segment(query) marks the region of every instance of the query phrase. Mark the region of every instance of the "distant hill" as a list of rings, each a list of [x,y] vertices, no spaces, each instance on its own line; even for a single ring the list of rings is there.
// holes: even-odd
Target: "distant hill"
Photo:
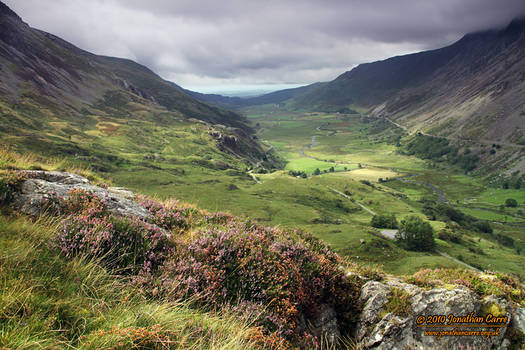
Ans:
[[[298,94],[302,93],[310,89],[315,88],[319,85],[323,85],[323,83],[318,83],[296,88],[285,89],[273,92],[259,96],[246,98],[236,97],[230,97],[217,94],[205,94],[188,90],[183,90],[188,94],[199,100],[218,106],[225,108],[232,109],[255,105],[272,104],[280,104],[292,98]]]

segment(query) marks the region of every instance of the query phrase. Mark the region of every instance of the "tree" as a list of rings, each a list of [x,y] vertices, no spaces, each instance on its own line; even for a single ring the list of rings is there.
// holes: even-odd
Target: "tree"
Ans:
[[[512,198],[508,198],[507,200],[506,198],[505,205],[507,207],[517,207],[518,205],[517,201],[516,200]]]
[[[435,248],[435,243],[433,235],[433,230],[430,224],[419,217],[414,215],[407,217],[401,221],[400,228],[396,236],[397,240],[409,250],[420,251],[433,251]]]
[[[377,228],[385,228],[394,229],[398,228],[398,224],[397,219],[396,219],[394,214],[388,215],[384,214],[380,214],[378,215],[374,215],[374,216],[371,221],[371,226]]]

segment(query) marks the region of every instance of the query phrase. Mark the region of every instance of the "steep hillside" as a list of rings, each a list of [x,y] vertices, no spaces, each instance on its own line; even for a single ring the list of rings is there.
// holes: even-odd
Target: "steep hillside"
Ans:
[[[104,148],[103,142],[92,142],[98,137],[118,134],[122,138],[127,138],[130,144],[136,144],[138,134],[157,126],[193,125],[206,136],[210,148],[237,158],[245,159],[253,164],[269,159],[265,152],[252,136],[253,131],[249,126],[246,119],[238,114],[208,105],[193,98],[176,86],[164,80],[147,68],[129,60],[95,55],[82,50],[55,36],[30,27],[4,4],[0,3],[0,130],[3,142],[21,148],[48,152],[53,155],[97,156],[92,148],[96,145],[103,156],[116,155],[115,143]],[[152,147],[142,151],[160,153],[162,149]],[[192,142],[179,137],[179,143]]]

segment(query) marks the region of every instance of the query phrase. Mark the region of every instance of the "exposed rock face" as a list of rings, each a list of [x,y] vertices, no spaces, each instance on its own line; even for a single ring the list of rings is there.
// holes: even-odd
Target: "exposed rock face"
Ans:
[[[41,213],[44,204],[49,197],[56,196],[65,198],[69,197],[68,192],[73,189],[82,189],[91,192],[100,198],[105,200],[109,210],[116,214],[129,217],[136,217],[140,219],[146,219],[150,217],[150,213],[144,208],[129,198],[134,198],[134,194],[130,191],[122,188],[110,188],[106,189],[92,184],[85,178],[77,175],[63,172],[45,171],[28,171],[29,179],[22,184],[21,191],[16,196],[13,204],[15,208],[26,214],[35,216]]]
[[[512,315],[511,324],[514,328],[525,334],[525,308],[515,308]]]
[[[418,327],[417,320],[418,316],[446,315],[467,316],[471,314],[475,316],[482,315],[487,310],[498,310],[509,319],[517,319],[513,322],[519,324],[517,312],[512,315],[512,308],[506,300],[490,296],[480,300],[470,289],[458,287],[451,290],[440,288],[425,290],[415,286],[394,280],[383,283],[372,281],[365,284],[362,289],[360,298],[363,308],[356,330],[356,340],[367,348],[380,349],[462,349],[470,348],[479,349],[504,349],[509,343],[502,341],[507,327],[498,328],[482,327]],[[392,288],[400,289],[409,296],[409,303],[410,309],[409,316],[400,316],[388,311],[388,304]],[[499,331],[499,335],[494,335],[487,338],[480,336],[461,336],[455,335],[438,337],[430,335],[425,335],[425,331],[449,331],[455,328],[459,331]]]
[[[337,322],[337,315],[335,311],[331,306],[323,304],[319,312],[318,316],[310,321],[313,334],[320,338],[324,339],[328,344],[336,344],[340,337],[340,333]]]

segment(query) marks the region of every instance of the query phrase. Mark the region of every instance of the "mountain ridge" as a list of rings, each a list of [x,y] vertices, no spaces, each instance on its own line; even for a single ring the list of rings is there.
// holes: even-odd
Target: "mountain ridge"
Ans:
[[[279,91],[253,99],[243,99],[241,103],[232,100],[229,108],[238,108],[265,103],[275,104],[288,109],[333,112],[356,108],[372,115],[389,118],[413,130],[423,130],[438,136],[448,136],[469,139],[490,139],[503,142],[525,144],[525,132],[521,115],[525,115],[525,100],[520,98],[525,90],[525,17],[518,17],[504,27],[469,33],[450,45],[441,48],[388,58],[383,60],[361,64],[329,82],[317,83],[296,89],[288,89],[285,96]],[[228,100],[223,100],[222,106],[228,107]],[[214,103],[208,97],[207,102]]]

